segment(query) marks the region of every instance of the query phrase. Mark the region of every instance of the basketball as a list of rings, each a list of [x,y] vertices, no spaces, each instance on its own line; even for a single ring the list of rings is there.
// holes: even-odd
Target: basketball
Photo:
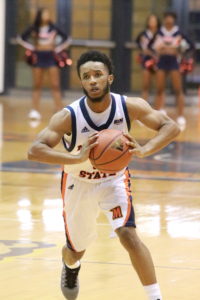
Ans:
[[[111,129],[106,129],[99,132],[99,136],[97,140],[99,144],[92,149],[91,149],[89,158],[93,166],[97,169],[105,173],[112,173],[120,171],[127,166],[132,156],[130,152],[128,151],[129,149],[128,145],[125,143],[129,140],[124,136],[122,131]]]

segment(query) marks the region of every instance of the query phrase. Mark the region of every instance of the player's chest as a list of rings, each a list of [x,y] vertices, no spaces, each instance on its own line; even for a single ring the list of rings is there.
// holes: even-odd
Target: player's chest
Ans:
[[[99,130],[97,130],[91,127],[86,123],[88,122],[80,122],[79,125],[77,132],[75,149],[73,150],[76,152],[81,150],[83,144],[85,144],[88,140],[89,137],[93,134],[99,131],[103,130],[103,128]],[[119,117],[121,118],[115,118],[111,124],[106,128],[109,129],[114,129],[119,130],[125,132],[127,132],[127,128],[126,123],[124,117]],[[105,127],[104,129],[106,129]]]

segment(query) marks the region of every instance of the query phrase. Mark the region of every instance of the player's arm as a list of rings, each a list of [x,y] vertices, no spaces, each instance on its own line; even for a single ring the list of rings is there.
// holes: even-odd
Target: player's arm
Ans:
[[[175,122],[166,115],[158,111],[153,109],[145,100],[138,98],[127,98],[127,107],[129,116],[131,121],[135,120],[139,120],[145,125],[150,128],[157,131],[157,135],[148,141],[144,146],[140,146],[135,139],[129,136],[129,140],[130,140],[129,144],[131,148],[130,152],[139,157],[145,157],[151,155],[156,152],[160,150],[170,143],[180,132],[180,130]]]
[[[96,144],[97,135],[92,135],[94,136],[89,137],[88,141],[82,148],[80,154],[76,155],[72,155],[66,152],[62,152],[55,149],[53,149],[60,141],[65,134],[71,134],[71,117],[70,112],[66,111],[67,110],[62,110],[54,115],[51,119],[48,126],[40,132],[28,151],[28,159],[31,160],[47,163],[58,164],[76,164],[82,162],[88,158],[90,150],[94,147],[97,143]]]

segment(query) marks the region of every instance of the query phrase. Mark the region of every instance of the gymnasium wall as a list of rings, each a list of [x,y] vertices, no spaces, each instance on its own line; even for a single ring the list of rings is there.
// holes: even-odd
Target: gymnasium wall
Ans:
[[[5,52],[5,0],[1,0],[0,5],[0,94],[4,92],[4,82],[5,84],[4,70]]]
[[[90,1],[92,0],[72,0],[72,14],[71,33],[73,39],[99,40],[110,40],[111,36],[111,20],[112,16],[111,5],[111,0],[102,0],[100,1],[96,0]],[[77,76],[75,63],[73,64],[70,71],[70,88],[79,88],[80,84]],[[82,52],[87,50],[87,48],[79,47],[73,47],[71,51],[71,55],[74,62],[75,62]],[[110,50],[104,49],[105,53],[109,54]]]
[[[95,1],[87,0],[73,0],[72,3],[72,15],[71,34],[74,39],[109,40],[111,39],[112,13],[112,0],[100,0],[102,1],[94,0]],[[155,12],[159,15],[168,8],[169,0],[164,0],[156,1],[148,0],[144,1],[138,0],[132,0],[133,13],[132,16],[132,42],[139,32],[144,29],[146,19],[151,11]],[[139,51],[132,50],[131,68],[131,72],[130,85],[131,91],[139,91],[141,87],[141,68],[136,62],[136,57]],[[77,77],[76,72],[75,65],[73,65],[70,71],[70,88],[75,88],[75,89],[79,87],[79,81]],[[81,46],[80,48],[73,48],[71,52],[72,58],[75,62],[80,54],[84,50]],[[102,50],[109,55],[110,51],[111,50],[105,49]],[[118,0],[116,0],[116,5],[118,4]]]
[[[32,21],[35,15],[37,8],[42,7],[48,7],[54,20],[58,22],[58,3],[68,3],[71,8],[71,16],[70,31],[64,27],[63,29],[72,36],[73,40],[83,41],[100,40],[109,42],[113,40],[113,7],[119,4],[121,0],[11,0],[17,4],[16,16],[11,16],[16,18],[16,34],[22,32]],[[132,1],[132,21],[130,41],[134,41],[138,33],[144,29],[146,19],[151,12],[155,13],[159,16],[162,16],[163,12],[173,6],[173,3],[177,3],[176,0],[128,0],[123,0],[128,2]],[[20,88],[26,88],[30,89],[32,86],[32,81],[30,67],[25,64],[24,57],[24,49],[17,45],[12,49],[16,57],[15,66],[15,87]],[[129,90],[133,92],[139,92],[141,88],[141,66],[136,62],[136,58],[138,51],[134,49],[130,49],[131,56],[130,63],[131,67],[127,74],[129,78]],[[66,88],[79,89],[79,81],[76,73],[75,62],[82,52],[88,50],[90,47],[73,45],[70,50],[70,54],[74,62],[67,75],[69,80],[66,80]],[[197,36],[199,36],[199,24],[193,24],[197,18],[199,19],[198,11],[200,10],[199,0],[188,0],[188,16],[190,13],[192,25],[191,30],[189,30],[190,37],[198,41]],[[95,49],[99,49],[112,56],[113,52],[110,48],[99,48],[95,47]],[[48,86],[48,80],[45,80],[45,86]],[[124,59],[119,58],[122,65]],[[62,79],[65,81],[66,75],[65,73]],[[178,9],[177,13],[182,13]],[[65,18],[65,12],[62,17]],[[121,25],[119,21],[119,30]]]

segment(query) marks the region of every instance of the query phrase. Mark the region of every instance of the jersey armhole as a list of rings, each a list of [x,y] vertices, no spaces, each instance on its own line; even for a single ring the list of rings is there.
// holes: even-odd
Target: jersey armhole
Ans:
[[[130,131],[131,125],[130,118],[129,117],[127,108],[126,103],[124,96],[121,96],[121,100],[122,106],[126,120],[128,131]]]
[[[62,141],[65,148],[68,152],[71,152],[74,148],[76,143],[77,129],[76,120],[76,116],[74,110],[71,106],[66,106],[68,107],[63,108],[69,111],[71,115],[71,119],[72,125],[71,123],[72,129],[72,137],[70,145],[66,145],[68,144],[66,142],[64,137],[63,135]]]

